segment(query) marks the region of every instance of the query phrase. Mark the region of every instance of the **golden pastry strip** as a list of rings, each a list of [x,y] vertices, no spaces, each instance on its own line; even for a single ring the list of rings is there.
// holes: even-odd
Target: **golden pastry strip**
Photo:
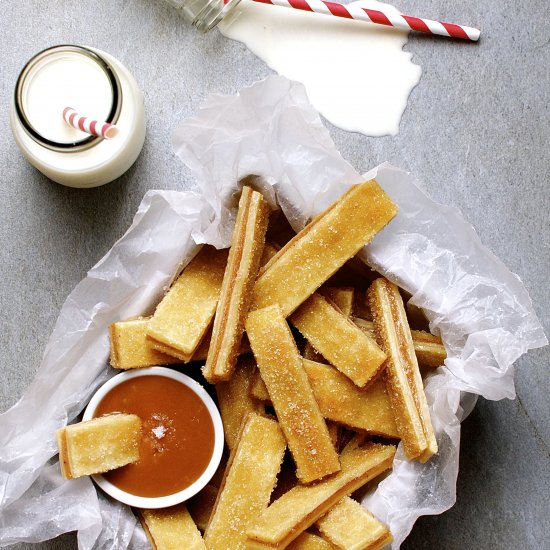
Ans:
[[[317,521],[315,525],[324,536],[339,549],[372,550],[379,550],[391,542],[393,538],[389,530],[358,502],[346,496],[341,500],[324,516]]]
[[[298,485],[286,493],[268,507],[247,530],[249,549],[283,549],[303,531],[309,527],[345,496],[349,496],[353,492],[391,467],[395,451],[395,446],[370,443],[362,447],[354,440],[346,446],[340,457],[342,468],[340,472],[320,482],[309,485]]]
[[[366,389],[361,389],[331,366],[304,359],[303,364],[316,400],[322,415],[328,421],[339,423],[353,429],[365,431],[373,435],[377,435],[394,439],[398,439],[399,435],[384,380],[376,378]],[[250,388],[250,395],[255,399],[265,403],[270,401],[269,394],[259,373],[255,373]]]
[[[193,520],[201,532],[205,531],[208,524],[219,492],[219,488],[223,480],[227,464],[227,460],[224,455],[216,471],[208,484],[198,493],[185,503]]]
[[[354,296],[354,289],[351,287],[321,287],[318,292],[333,304],[347,317],[351,316]],[[307,342],[303,350],[303,356],[304,358],[323,363],[327,362],[323,356],[317,352],[310,342]]]
[[[354,287],[321,287],[318,292],[336,306],[345,316],[350,317],[352,313],[354,298]]]
[[[440,338],[424,331],[414,330],[410,330],[411,334],[415,353],[418,362],[421,367],[434,368],[443,365],[446,358],[446,351]],[[354,316],[352,319],[357,326],[369,334],[375,337],[376,335],[374,323]]]
[[[139,513],[141,523],[154,549],[155,550],[180,550],[184,548],[187,550],[206,550],[206,546],[198,530],[184,503],[173,507],[161,509],[142,509]]]
[[[361,290],[356,291],[354,301],[353,312],[353,316],[363,320],[372,321],[372,317],[369,306],[366,299],[366,288]]]
[[[191,361],[205,361],[207,357],[210,346],[210,342],[212,334],[212,330],[210,329],[203,338],[195,351],[192,356]],[[238,352],[239,356],[251,353],[251,349],[245,333],[242,338]]]
[[[381,370],[387,355],[379,347],[374,340],[352,322],[340,311],[319,294],[315,293],[292,314],[290,321],[323,357],[354,382],[358,387],[363,387]]]
[[[138,416],[131,414],[112,414],[64,427],[56,431],[62,475],[66,479],[71,479],[86,475],[103,473],[139,460],[139,446],[141,439],[141,421]]]
[[[264,246],[265,238],[269,216],[269,206],[261,194],[245,186],[242,191],[226,269],[223,280],[220,297],[217,307],[206,364],[203,369],[204,377],[211,383],[229,380],[235,368],[236,360],[244,329],[244,323],[252,297],[251,293],[256,279]]]
[[[353,429],[363,430],[371,434],[392,438],[399,438],[399,436],[389,398],[387,394],[384,381],[379,379],[374,380],[367,388],[361,389],[331,366],[304,360],[304,366],[316,399],[322,414],[325,418],[345,425]]]
[[[421,367],[430,368],[436,368],[443,365],[446,358],[447,357],[445,347],[444,347],[440,338],[424,331],[411,330],[411,334],[413,341],[414,348],[418,363]]]
[[[196,495],[186,502],[190,514],[198,529],[204,532],[210,520],[213,508],[216,501],[219,490],[219,488],[210,483],[209,483]]]
[[[211,328],[202,339],[199,345],[192,356],[192,361],[202,361],[206,360],[210,346],[210,342],[212,337],[212,328]],[[276,254],[278,249],[272,243],[266,242],[264,246],[260,262],[260,266],[264,265]],[[251,353],[251,351],[247,336],[244,333],[238,353],[240,355]]]
[[[155,312],[149,323],[147,334],[153,339],[152,346],[165,353],[172,354],[184,361],[189,361],[210,325],[215,312],[219,297],[228,254],[227,250],[217,250],[209,246],[204,246],[197,255],[186,267],[157,307]]]
[[[402,299],[397,286],[382,277],[373,282],[368,292],[368,299],[374,321],[378,342],[388,356],[385,370],[387,389],[395,416],[396,424],[404,446],[405,453],[409,459],[417,458],[423,462],[438,451],[418,365]]]
[[[146,337],[149,318],[140,318],[131,320],[113,323],[109,328],[110,340],[110,363],[112,367],[125,370],[129,369],[147,367],[157,365],[166,365],[180,362],[180,360],[172,356],[161,352],[153,348],[150,342]]]
[[[271,401],[267,388],[258,370],[254,374],[249,389],[250,396],[254,399],[263,402],[267,403]]]
[[[320,363],[327,364],[328,362],[321,354],[317,352],[310,342],[306,342],[303,351],[303,357],[308,360],[315,361]]]
[[[343,427],[338,423],[334,422],[328,419],[326,422],[330,437],[334,448],[338,451],[340,448]]]
[[[303,532],[286,547],[286,550],[334,550],[334,546],[329,542],[321,537],[312,533],[307,532]]]
[[[275,304],[279,305],[285,317],[289,315],[349,259],[353,256],[379,232],[397,214],[397,208],[377,183],[372,180],[352,187],[325,211],[285,245],[260,272],[254,291],[252,310],[259,309]]]
[[[295,343],[289,328],[278,306],[271,306],[249,314],[246,324],[246,329],[259,370],[266,386],[278,419],[297,467],[297,476],[302,482],[307,483],[319,479],[340,469],[338,456],[333,446],[324,420],[316,402]]]
[[[147,344],[160,353],[171,356],[180,363],[187,363],[193,359],[193,354],[185,353],[178,349],[168,345],[160,342],[154,339],[147,335],[146,340],[147,340]]]
[[[252,357],[243,357],[238,359],[236,371],[230,381],[216,384],[216,390],[220,412],[224,428],[225,439],[229,449],[233,450],[238,437],[242,422],[251,412],[261,413],[265,412],[265,407],[251,396],[250,387],[254,379],[253,374],[256,370],[256,366]]]
[[[225,549],[238,550],[246,548],[246,529],[268,505],[271,493],[274,487],[284,454],[286,443],[277,421],[251,413],[244,424],[235,448],[231,454],[217,500],[204,536],[207,547],[213,549]]]

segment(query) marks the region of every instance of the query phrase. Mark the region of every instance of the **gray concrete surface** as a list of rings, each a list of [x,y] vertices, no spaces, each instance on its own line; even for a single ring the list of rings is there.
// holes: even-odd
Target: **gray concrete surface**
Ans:
[[[1,361],[0,412],[14,404],[33,377],[60,308],[67,294],[128,226],[146,189],[188,189],[195,186],[191,176],[170,151],[169,134],[176,122],[193,113],[208,92],[232,93],[269,73],[265,65],[240,44],[227,40],[216,31],[203,36],[184,24],[168,6],[154,0],[72,1],[8,0],[1,3],[0,126],[0,277]],[[386,160],[412,171],[435,200],[460,208],[484,241],[524,282],[548,334],[549,322],[549,262],[550,25],[545,2],[534,0],[522,3],[505,0],[449,2],[410,0],[397,5],[408,12],[482,27],[482,39],[478,46],[414,35],[407,47],[424,71],[420,84],[413,90],[397,137],[369,138],[327,125],[342,155],[362,171]],[[134,167],[118,181],[96,190],[72,190],[52,183],[28,165],[16,147],[9,130],[8,108],[17,74],[27,59],[39,50],[58,43],[85,43],[112,53],[129,67],[144,91],[148,118],[146,146]],[[403,547],[409,549],[520,548],[549,549],[550,471],[549,348],[522,357],[516,365],[517,401],[481,402],[464,425],[456,507],[441,516],[421,519]],[[46,549],[76,548],[74,536],[70,535],[37,546]]]

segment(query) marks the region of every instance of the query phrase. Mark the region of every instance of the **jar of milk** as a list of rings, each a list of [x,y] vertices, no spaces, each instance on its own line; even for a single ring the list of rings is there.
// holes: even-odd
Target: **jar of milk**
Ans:
[[[11,127],[17,144],[30,163],[52,180],[67,186],[83,188],[100,186],[121,176],[136,160],[143,146],[145,135],[145,121],[143,96],[136,82],[126,67],[109,54],[93,48],[71,45],[59,45],[40,52],[25,65],[17,81],[10,116]],[[63,117],[63,110],[69,107],[92,119],[115,125],[118,131],[115,138],[107,139],[87,133],[66,123]]]

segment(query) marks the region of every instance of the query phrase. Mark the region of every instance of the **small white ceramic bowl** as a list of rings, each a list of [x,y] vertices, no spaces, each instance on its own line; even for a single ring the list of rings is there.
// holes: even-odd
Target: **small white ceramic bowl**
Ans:
[[[111,391],[114,387],[130,379],[145,376],[163,376],[176,380],[191,389],[204,403],[211,417],[214,428],[214,448],[210,462],[200,477],[188,487],[180,491],[166,496],[156,497],[145,497],[137,496],[122,490],[111,483],[101,475],[92,476],[97,485],[106,493],[118,501],[134,507],[157,509],[175,505],[187,500],[199,492],[211,479],[219,465],[223,451],[224,441],[223,426],[219,412],[213,400],[200,384],[188,376],[177,371],[159,366],[127,371],[115,376],[98,389],[90,401],[84,412],[83,421],[93,419],[97,407],[105,395]]]

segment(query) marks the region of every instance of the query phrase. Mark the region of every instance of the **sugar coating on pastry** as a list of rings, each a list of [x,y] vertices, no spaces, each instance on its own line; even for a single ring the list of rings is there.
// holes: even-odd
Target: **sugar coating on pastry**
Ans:
[[[274,304],[279,304],[285,317],[289,315],[347,261],[352,257],[380,231],[397,214],[397,208],[374,179],[361,184],[353,186],[284,246],[261,270],[254,289],[254,295],[251,310],[264,308]]]
[[[398,429],[407,458],[412,459],[418,458],[422,463],[437,452],[437,445],[415,352],[411,334],[402,299],[397,286],[386,279],[380,277],[372,283],[367,294],[375,327],[378,342],[388,356],[385,369],[386,385]]]
[[[307,532],[303,532],[286,547],[286,550],[334,550],[335,547],[329,542],[318,535]]]
[[[160,344],[156,348],[165,353],[175,350],[183,361],[189,361],[195,350],[208,329],[214,316],[219,297],[228,254],[228,250],[217,250],[210,246],[204,246],[186,267],[168,291],[157,307],[154,314],[149,323],[147,331],[148,336]]]
[[[361,550],[379,550],[391,542],[393,538],[387,527],[358,502],[349,497],[345,497],[341,500],[324,516],[317,521],[315,525],[323,535],[338,548]]]
[[[380,372],[387,355],[382,351],[373,338],[360,329],[342,312],[319,293],[315,293],[310,297],[289,317],[290,321],[323,357],[358,386],[363,387]]]
[[[317,483],[306,485],[297,485],[274,502],[254,521],[247,531],[249,548],[257,549],[282,549],[327,512],[342,498],[350,494],[391,467],[396,449],[393,445],[384,445],[372,443],[361,446],[355,438],[346,446],[341,455],[341,471]]]
[[[218,404],[224,427],[224,432],[226,444],[231,451],[235,446],[243,420],[252,412],[259,413],[265,412],[265,406],[251,395],[250,387],[254,379],[253,374],[256,370],[256,365],[254,359],[249,356],[244,356],[238,360],[236,369],[231,379],[227,382],[221,382],[216,385],[216,392],[218,399]]]
[[[142,525],[152,545],[155,550],[207,550],[199,531],[187,509],[185,502],[179,505],[162,509],[146,509],[140,510],[139,514]]]
[[[333,447],[327,427],[314,396],[289,327],[277,305],[249,313],[246,328],[251,346],[261,375],[264,381],[282,429],[297,467],[297,476],[305,484],[340,470],[338,455]]]
[[[178,363],[179,359],[161,352],[153,348],[150,341],[147,337],[147,331],[149,318],[141,318],[118,322],[111,324],[109,328],[110,340],[110,363],[113,368],[124,369],[142,368],[157,365],[165,365]]]
[[[443,365],[446,358],[446,351],[441,338],[424,331],[416,330],[411,330],[411,336],[413,341],[413,345],[415,353],[419,366],[425,368],[434,368]],[[358,327],[374,337],[376,337],[376,334],[374,322],[357,317],[353,317],[352,320]]]
[[[357,387],[354,383],[331,366],[307,360],[304,360],[304,366],[320,410],[325,418],[343,424],[348,427],[368,432],[373,435],[377,435],[394,439],[398,439],[399,435],[384,380],[380,378],[375,379],[367,388],[362,389]]]
[[[283,458],[286,444],[282,431],[275,420],[255,414],[250,414],[244,422],[233,451],[230,456],[214,509],[204,535],[207,548],[217,549],[246,550],[246,529],[267,506],[277,478]]]
[[[252,297],[252,293],[262,256],[270,209],[268,204],[260,193],[245,186],[242,191],[229,254],[213,325],[212,336],[206,362],[203,368],[203,374],[208,382],[213,383],[229,380],[233,374],[244,329],[245,320]]]
[[[60,463],[63,476],[68,479],[89,475],[103,473],[139,460],[139,446],[141,439],[141,421],[138,416],[131,414],[112,414],[60,428],[56,433],[60,457]]]

